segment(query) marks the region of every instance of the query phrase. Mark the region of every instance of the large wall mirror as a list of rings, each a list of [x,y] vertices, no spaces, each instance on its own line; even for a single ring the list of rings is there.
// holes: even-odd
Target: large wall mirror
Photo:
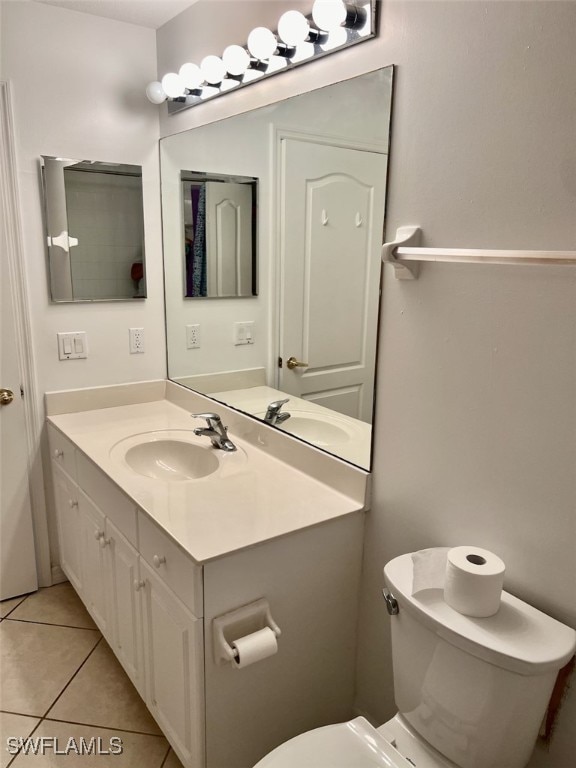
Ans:
[[[50,289],[52,302],[105,301],[141,299],[146,298],[142,180],[142,167],[134,165],[70,159],[58,157],[42,156],[41,160]]]
[[[168,361],[170,379],[236,408],[368,470],[370,462],[377,328],[393,70],[388,67],[221,121],[168,137],[161,141],[161,169]],[[187,178],[211,180],[223,176],[257,182],[257,197],[252,197],[254,247],[250,250],[258,280],[257,295],[231,294],[200,301],[189,298],[189,243],[185,242],[191,206],[181,182]],[[231,253],[238,249],[239,215],[227,204],[232,239],[226,249]]]

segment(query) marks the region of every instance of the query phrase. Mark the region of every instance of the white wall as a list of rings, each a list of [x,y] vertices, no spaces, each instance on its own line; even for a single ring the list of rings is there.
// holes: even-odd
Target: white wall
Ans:
[[[507,588],[556,617],[575,625],[576,553],[576,399],[576,276],[572,267],[506,267],[428,265],[414,284],[401,283],[386,274],[381,322],[373,497],[366,541],[358,679],[358,707],[380,722],[393,713],[387,616],[380,596],[383,563],[402,552],[440,544],[474,543],[496,551],[508,564]],[[423,226],[426,245],[448,246],[575,249],[576,239],[576,74],[573,63],[576,46],[576,4],[569,2],[387,2],[383,6],[378,39],[161,121],[163,135],[208,122],[391,63],[397,64],[388,202],[387,233],[406,223]],[[261,22],[257,3],[225,3],[204,1],[161,29],[158,36],[160,75],[191,57],[221,50],[229,42],[243,43],[249,28]],[[576,753],[575,694],[566,700],[549,754],[539,749],[532,768],[569,768]],[[206,35],[205,18],[210,4],[217,20]],[[278,17],[288,3],[268,3]]]
[[[46,391],[165,377],[165,355],[158,158],[158,111],[142,97],[144,87],[156,74],[155,34],[153,30],[33,2],[2,2],[1,77],[9,82],[12,96],[27,278],[39,399]],[[136,302],[50,305],[49,300],[38,163],[41,154],[142,165],[148,284],[148,299]],[[88,360],[58,361],[56,332],[86,330],[89,349]],[[129,355],[128,327],[145,327],[146,354]],[[48,512],[52,561],[58,563],[54,519]],[[50,507],[51,492],[48,488],[47,500]]]
[[[157,110],[141,98],[142,88],[156,75],[154,30],[32,2],[3,2],[2,7],[2,77],[10,82],[14,111],[20,192],[33,331],[40,392],[162,377],[165,373],[161,249],[157,153],[158,123]],[[148,299],[144,301],[100,304],[53,305],[49,303],[38,165],[41,154],[143,165],[143,176],[146,244],[148,260]],[[58,362],[56,332],[70,330],[87,330],[90,355],[87,360]],[[147,352],[143,355],[129,355],[128,327],[145,327]]]

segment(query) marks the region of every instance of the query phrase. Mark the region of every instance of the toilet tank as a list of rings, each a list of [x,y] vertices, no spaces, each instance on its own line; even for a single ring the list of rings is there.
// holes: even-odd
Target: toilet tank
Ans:
[[[400,714],[421,737],[460,768],[524,768],[530,758],[558,671],[571,658],[576,646],[576,632],[506,592],[496,615],[486,618],[471,618],[458,613],[444,602],[442,589],[425,589],[412,596],[413,565],[411,553],[392,560],[384,569],[386,584],[398,602],[399,612],[391,617],[395,701]]]

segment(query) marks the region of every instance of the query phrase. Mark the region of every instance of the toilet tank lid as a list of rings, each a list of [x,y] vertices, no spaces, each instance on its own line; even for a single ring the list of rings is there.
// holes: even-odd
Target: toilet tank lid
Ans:
[[[525,675],[536,675],[559,669],[570,660],[576,648],[576,632],[572,629],[512,595],[504,591],[499,611],[494,616],[483,618],[468,617],[455,611],[444,601],[442,588],[424,589],[412,595],[413,571],[412,552],[391,560],[384,568],[384,575],[387,586],[398,600],[400,611],[407,610],[426,626],[448,642],[477,657],[510,671]]]

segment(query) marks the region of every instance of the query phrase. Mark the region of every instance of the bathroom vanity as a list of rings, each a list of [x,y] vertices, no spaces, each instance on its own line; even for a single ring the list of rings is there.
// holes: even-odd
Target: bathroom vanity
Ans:
[[[47,394],[48,429],[62,568],[184,765],[190,768],[248,768],[278,744],[307,729],[349,718],[352,713],[356,627],[367,473],[219,404],[216,409],[238,449],[230,453],[213,449],[208,439],[194,435],[193,428],[203,425],[189,414],[214,410],[214,402],[168,381]],[[277,653],[245,667],[219,658],[213,620],[264,598],[280,631]],[[227,643],[266,627],[266,617],[258,614],[224,630]],[[175,448],[178,456],[170,455],[164,468],[161,451]]]

